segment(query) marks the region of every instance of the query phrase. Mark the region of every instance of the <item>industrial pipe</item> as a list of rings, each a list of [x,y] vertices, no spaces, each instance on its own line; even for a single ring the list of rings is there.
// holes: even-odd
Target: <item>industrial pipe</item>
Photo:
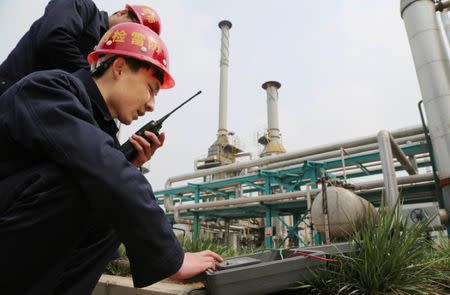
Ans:
[[[365,146],[353,148],[348,149],[347,152],[351,152],[354,156],[356,154],[358,155],[362,155],[375,152],[372,150],[378,147],[377,143]],[[242,184],[240,183],[241,176],[232,177],[227,179],[227,184],[222,185],[214,186],[215,189],[229,187],[231,187]],[[327,158],[328,159],[339,151],[334,151],[336,152],[321,154],[316,156],[308,157],[303,158],[303,160],[314,160]],[[166,210],[172,211],[173,210],[171,206],[167,206],[168,203],[173,204],[172,196],[165,196],[164,199],[166,205]],[[196,190],[193,188],[185,188],[182,193],[192,193]],[[339,168],[335,168],[330,170],[337,176],[342,176],[339,172]],[[381,167],[379,163],[374,163],[371,165],[378,165],[371,168],[380,169]],[[410,137],[405,138],[397,140],[400,142],[405,141],[409,141]],[[363,152],[365,149],[364,147],[370,148],[370,151],[359,153],[362,149]],[[354,174],[353,168],[352,171],[347,171],[347,175],[350,175]],[[248,176],[254,176],[258,174],[254,172],[254,173],[245,174]],[[418,137],[423,138],[423,135],[418,135],[414,137],[420,136]],[[422,163],[427,160],[425,159],[419,161]],[[263,180],[263,175],[258,179]],[[175,187],[171,189],[178,189]],[[233,180],[234,179],[237,181],[233,182]],[[396,163],[395,166],[399,166]]]
[[[347,141],[326,145],[304,150],[296,151],[279,155],[274,155],[267,157],[240,163],[235,163],[227,165],[198,171],[193,173],[189,173],[171,177],[166,180],[165,188],[169,189],[172,183],[189,179],[211,175],[224,172],[232,172],[255,166],[261,166],[277,162],[284,161],[314,154],[323,153],[340,149],[341,147],[348,148],[355,147],[363,145],[376,143],[377,139],[376,134],[372,136],[362,137]],[[424,133],[423,132],[422,126],[414,126],[412,127],[399,129],[391,132],[391,133],[395,138],[415,135]]]
[[[168,178],[165,185],[166,189],[170,189],[172,183],[189,179],[211,175],[218,173],[239,171],[250,167],[266,165],[267,164],[303,157],[308,160],[312,160],[318,156],[310,156],[320,153],[324,153],[321,157],[339,157],[339,151],[335,152],[342,147],[349,149],[355,147],[355,149],[350,152],[355,152],[359,150],[358,146],[372,144],[376,143],[377,137],[375,136],[369,136],[352,140],[318,147],[310,149],[287,153],[278,155],[274,155],[241,163],[235,163],[223,166],[201,170],[191,173]],[[415,127],[404,128],[396,130],[391,133],[395,138],[406,137],[422,134],[423,130],[421,126],[413,126]],[[167,212],[172,211],[174,206],[173,199],[171,196],[164,196],[164,206]],[[298,161],[299,159],[294,160]]]
[[[241,208],[242,205],[250,205],[255,203],[264,202],[264,203],[269,202],[289,200],[306,200],[306,197],[309,193],[314,196],[321,192],[321,189],[313,189],[309,191],[299,191],[283,193],[279,193],[270,195],[265,195],[254,197],[235,199],[223,200],[212,202],[207,202],[175,206],[178,211],[192,210],[196,211],[197,210],[224,208],[230,206],[237,205]],[[397,184],[405,184],[423,182],[433,180],[433,176],[431,172],[426,174],[423,174],[399,177],[397,179]],[[377,188],[383,186],[384,182],[383,180],[377,180],[375,181],[367,181],[353,184],[355,190],[363,190]]]
[[[385,200],[388,207],[394,208],[397,201],[399,192],[398,190],[396,174],[393,157],[393,152],[391,146],[391,136],[387,131],[383,130],[378,133],[378,140],[380,156],[384,182],[385,192]]]
[[[326,153],[318,154],[311,156],[302,157],[287,161],[279,162],[265,166],[263,167],[266,169],[274,169],[283,167],[284,168],[290,166],[297,165],[302,163],[306,160],[316,160],[323,159],[336,158],[341,157],[341,151],[342,147],[338,150],[331,151]],[[378,143],[369,144],[345,149],[348,154],[353,155],[364,152],[372,151],[378,149]],[[408,137],[396,139],[397,144],[401,144],[411,140],[411,139],[420,140],[425,138],[423,134],[418,135],[408,136]]]
[[[370,171],[379,170],[383,169],[379,162],[375,162],[370,164],[364,165],[365,168]],[[349,178],[349,176],[353,176],[355,174],[361,174],[361,170],[358,166],[354,166],[349,169],[346,170],[346,174]],[[326,171],[332,173],[333,173],[334,176],[338,177],[343,176],[343,171],[337,170],[337,167],[336,169],[331,169]],[[431,161],[429,157],[424,157],[420,159],[416,162],[421,164],[424,163],[431,164],[430,160]],[[394,162],[394,167],[396,168],[402,166],[399,162]]]

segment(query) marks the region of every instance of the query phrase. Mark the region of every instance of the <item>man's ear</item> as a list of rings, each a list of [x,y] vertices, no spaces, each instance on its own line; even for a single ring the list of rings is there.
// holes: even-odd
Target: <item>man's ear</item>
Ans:
[[[122,57],[118,57],[113,63],[111,67],[114,79],[118,80],[122,76],[123,70],[124,70],[126,66],[126,62],[124,58]]]

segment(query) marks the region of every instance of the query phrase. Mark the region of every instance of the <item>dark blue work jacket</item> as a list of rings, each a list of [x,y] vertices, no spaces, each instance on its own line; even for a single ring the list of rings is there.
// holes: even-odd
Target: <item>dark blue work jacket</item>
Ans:
[[[92,102],[101,104],[101,94],[92,79],[83,72],[72,74],[59,70],[51,70],[32,73],[8,89],[0,98],[0,225],[2,216],[16,199],[26,197],[44,198],[47,196],[64,198],[64,194],[77,195],[86,199],[89,204],[88,210],[95,210],[104,222],[111,224],[126,247],[136,288],[146,286],[176,272],[182,265],[184,254],[162,210],[156,202],[151,186],[142,174],[124,156],[115,146],[113,137],[101,130],[94,117]],[[57,227],[65,228],[66,224],[53,224],[48,226],[48,232]],[[105,115],[109,115],[105,104],[99,108]],[[15,219],[9,215],[9,220]]]
[[[0,66],[0,94],[20,79],[33,72],[42,70],[61,69],[70,72],[74,72],[82,68],[88,68],[86,57],[93,49],[109,26],[107,13],[99,11],[95,4],[90,0],[51,0],[46,8],[44,15],[33,23],[30,29],[21,39],[5,60]]]

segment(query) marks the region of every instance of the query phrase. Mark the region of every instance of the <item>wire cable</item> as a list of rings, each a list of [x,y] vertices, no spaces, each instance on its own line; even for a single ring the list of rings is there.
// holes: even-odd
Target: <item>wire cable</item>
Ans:
[[[310,258],[322,261],[324,261],[337,264],[340,262],[338,260],[332,259],[327,258],[312,254],[298,251],[293,252],[295,253],[290,254],[287,258],[289,258],[299,256],[303,256],[310,257]]]

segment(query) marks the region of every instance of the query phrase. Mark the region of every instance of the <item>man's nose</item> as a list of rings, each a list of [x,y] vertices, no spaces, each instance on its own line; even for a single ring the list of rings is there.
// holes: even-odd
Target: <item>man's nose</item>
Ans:
[[[150,100],[150,101],[146,103],[145,108],[147,112],[153,112],[154,110],[154,100]]]

